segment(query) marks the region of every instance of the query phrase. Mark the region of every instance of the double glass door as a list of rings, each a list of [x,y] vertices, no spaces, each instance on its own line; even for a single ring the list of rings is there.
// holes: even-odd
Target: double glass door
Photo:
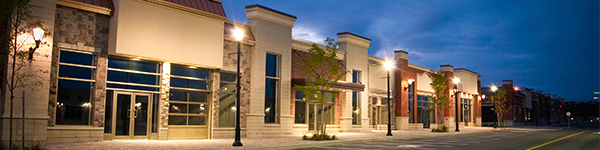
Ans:
[[[334,124],[335,117],[334,114],[334,104],[330,103],[326,104],[324,104],[323,108],[319,108],[321,107],[317,105],[319,104],[308,104],[308,125],[309,131],[320,131],[319,125],[323,122],[327,124]],[[318,122],[322,119],[326,119],[324,121]],[[322,118],[317,118],[319,117],[324,117]]]
[[[388,100],[384,98],[380,99],[376,98],[371,98],[369,115],[371,120],[371,124],[374,129],[377,129],[377,125],[387,125],[388,123]]]
[[[435,116],[434,115],[434,111],[428,108],[429,107],[420,106],[416,108],[418,109],[417,115],[418,117],[417,119],[418,123],[423,123],[423,128],[430,128],[430,124],[433,123],[434,123]]]
[[[150,125],[151,115],[148,109],[151,105],[151,94],[145,93],[123,92],[114,92],[114,103],[113,112],[115,112],[113,115],[113,128],[115,139],[148,139],[150,129]]]

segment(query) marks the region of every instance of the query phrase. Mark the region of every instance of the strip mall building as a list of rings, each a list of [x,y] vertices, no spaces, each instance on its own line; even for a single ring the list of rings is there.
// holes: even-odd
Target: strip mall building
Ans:
[[[348,72],[344,79],[327,92],[341,94],[329,101],[327,109],[320,111],[312,104],[302,102],[303,94],[294,90],[293,86],[310,82],[310,78],[299,69],[307,55],[312,42],[292,37],[292,30],[296,17],[261,5],[246,6],[247,25],[228,21],[220,1],[216,0],[179,1],[175,0],[32,0],[34,19],[39,19],[52,35],[43,39],[50,45],[42,47],[36,51],[51,57],[36,57],[32,67],[50,71],[44,75],[43,85],[35,92],[25,90],[25,139],[29,141],[34,139],[48,143],[82,142],[125,139],[167,140],[233,138],[237,109],[241,110],[242,137],[306,134],[316,129],[316,115],[323,114],[329,116],[327,130],[332,133],[347,132],[369,132],[386,129],[388,121],[387,111],[391,111],[394,130],[410,130],[428,128],[441,123],[454,129],[456,118],[462,126],[481,126],[480,76],[475,72],[446,65],[439,68],[449,79],[446,84],[449,96],[454,96],[452,78],[461,78],[458,87],[459,112],[455,113],[455,99],[451,99],[450,107],[438,112],[427,107],[431,101],[427,96],[434,94],[428,74],[432,69],[409,63],[408,52],[395,50],[395,69],[391,72],[390,91],[386,80],[387,72],[383,67],[384,59],[368,55],[370,39],[349,32],[337,33],[337,39],[341,44],[338,54],[338,64]],[[232,32],[236,27],[244,30],[245,36],[241,43],[241,109],[236,107],[236,91],[237,43]],[[6,98],[2,103],[2,141],[7,142],[9,138],[10,101]],[[13,141],[21,141],[21,117],[14,117]],[[14,103],[14,116],[22,116],[21,96],[16,96]],[[387,93],[391,92],[392,102],[388,104]],[[441,116],[442,120],[438,121],[433,116]]]

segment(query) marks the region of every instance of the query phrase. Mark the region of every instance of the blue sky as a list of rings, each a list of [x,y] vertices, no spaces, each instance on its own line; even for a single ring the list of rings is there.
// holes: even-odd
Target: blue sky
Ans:
[[[409,62],[430,68],[439,70],[439,65],[449,64],[457,68],[464,68],[479,73],[482,77],[482,88],[494,84],[501,84],[502,80],[512,80],[516,86],[531,88],[563,97],[570,101],[588,101],[593,99],[595,91],[599,91],[600,75],[599,2],[595,0],[557,1],[553,0],[531,1],[506,0],[502,1],[429,1],[425,0],[405,1],[388,0],[376,1],[335,0],[327,1],[306,0],[302,1],[233,0],[232,0],[223,0],[223,6],[227,15],[227,20],[243,23],[247,22],[244,6],[258,4],[293,15],[297,17],[292,35],[295,37],[319,43],[327,37],[336,38],[336,33],[349,32],[372,39],[369,50],[370,55],[381,57],[393,56],[393,50],[403,50],[409,52]]]

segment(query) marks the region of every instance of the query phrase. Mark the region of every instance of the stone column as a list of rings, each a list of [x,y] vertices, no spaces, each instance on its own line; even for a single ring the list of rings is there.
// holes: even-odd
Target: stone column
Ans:
[[[162,65],[160,85],[161,86],[160,91],[159,110],[159,130],[158,132],[159,136],[159,140],[167,140],[168,122],[169,101],[170,85],[170,80],[171,64],[168,62],[164,62]]]

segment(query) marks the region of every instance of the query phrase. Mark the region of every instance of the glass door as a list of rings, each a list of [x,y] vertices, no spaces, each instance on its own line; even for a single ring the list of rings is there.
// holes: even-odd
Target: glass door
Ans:
[[[148,139],[149,127],[151,118],[149,118],[151,115],[148,109],[151,105],[151,94],[144,93],[122,92],[114,92],[114,98],[115,96],[114,103],[113,112],[115,112],[113,118],[113,129],[115,135],[115,139]]]

